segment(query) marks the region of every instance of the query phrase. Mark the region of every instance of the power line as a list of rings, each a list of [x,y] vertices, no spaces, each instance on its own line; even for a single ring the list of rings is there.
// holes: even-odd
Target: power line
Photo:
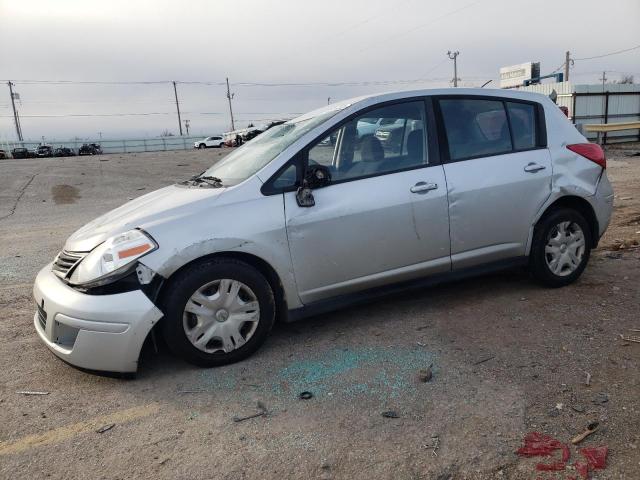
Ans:
[[[461,7],[448,12],[441,15],[432,19],[428,22],[421,24],[407,30],[405,30],[398,34],[386,37],[383,40],[389,45],[391,40],[395,40],[401,37],[407,36],[417,30],[423,29],[436,23],[445,18],[460,12],[477,4],[483,0],[475,0]],[[377,48],[376,45],[371,45],[363,49],[359,50],[359,53],[369,50],[373,48]]]
[[[341,81],[331,82],[327,81],[319,82],[240,82],[230,83],[230,86],[253,87],[329,87],[352,86],[370,86],[396,84],[401,84],[422,83],[434,81],[444,81],[448,79],[443,77],[436,78],[403,79],[393,80],[350,81]],[[117,82],[91,82],[68,80],[64,81],[52,80],[14,80],[13,84],[45,84],[84,85],[88,84],[97,85],[103,84],[116,85],[153,84],[172,84],[174,81],[134,82],[127,81]],[[187,81],[175,81],[176,84],[191,84],[225,86],[227,82]],[[485,78],[481,76],[470,76],[467,78]],[[440,66],[441,62],[435,66]]]
[[[636,46],[621,50],[591,57],[577,58],[572,59],[578,61],[588,60],[607,57],[610,56],[619,54],[624,53],[638,49],[640,49],[640,45]]]

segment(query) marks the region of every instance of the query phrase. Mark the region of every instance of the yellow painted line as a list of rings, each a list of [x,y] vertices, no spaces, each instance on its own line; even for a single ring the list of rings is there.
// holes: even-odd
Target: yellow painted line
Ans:
[[[159,411],[159,405],[155,403],[136,407],[101,416],[95,417],[89,420],[65,426],[50,430],[41,434],[30,435],[18,440],[11,442],[0,442],[0,455],[15,454],[36,447],[61,442],[80,434],[88,432],[94,432],[102,426],[115,423],[117,425],[132,421],[136,419],[154,414]]]

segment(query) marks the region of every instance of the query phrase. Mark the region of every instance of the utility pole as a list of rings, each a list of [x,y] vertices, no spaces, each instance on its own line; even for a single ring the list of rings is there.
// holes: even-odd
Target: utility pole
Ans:
[[[180,137],[181,136],[183,135],[182,126],[181,116],[180,111],[178,97],[177,92],[176,81],[172,81],[173,85],[175,98],[176,105],[178,118]]]
[[[10,80],[7,83],[9,87],[11,100],[12,104],[14,119],[18,139],[21,143],[23,140],[23,138],[19,118],[17,110],[16,111],[15,100],[18,94],[14,94],[13,89],[13,84]]]
[[[455,52],[448,51],[447,54],[449,58],[449,59],[453,60],[454,64],[454,69],[453,86],[456,87],[458,86],[458,80],[459,80],[457,72],[457,56],[459,55],[459,51],[455,51]]]
[[[186,133],[188,137],[189,135],[190,121],[189,119],[185,119],[184,122],[186,130]]]
[[[569,81],[569,75],[570,67],[573,63],[573,61],[570,56],[570,51],[566,51],[564,69],[564,81],[567,82]]]
[[[606,71],[603,71],[602,74],[602,78],[601,76],[603,91],[604,92],[605,85],[606,79],[607,81],[606,75]]]
[[[329,105],[331,100],[331,97],[328,97],[327,100],[327,105]]]
[[[231,101],[235,94],[232,94],[230,91],[229,81],[227,76],[226,80],[227,90],[226,96],[228,100],[230,113],[231,121],[231,127],[232,131],[235,131],[235,127],[233,114],[232,107],[232,103]]]

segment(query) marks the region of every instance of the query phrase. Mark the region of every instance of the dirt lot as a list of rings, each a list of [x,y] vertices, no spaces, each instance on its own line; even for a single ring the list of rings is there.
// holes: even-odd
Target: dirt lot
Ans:
[[[601,426],[583,445],[610,447],[606,469],[594,472],[592,479],[638,478],[640,467],[640,344],[621,341],[618,335],[640,327],[640,248],[634,248],[640,238],[640,156],[630,156],[640,145],[609,152],[609,174],[617,193],[613,222],[580,282],[558,291],[538,287],[523,271],[514,271],[398,296],[291,325],[278,325],[266,346],[246,362],[207,371],[187,365],[165,353],[145,350],[137,380],[126,380],[84,373],[56,359],[38,340],[33,327],[32,283],[37,270],[52,259],[72,231],[99,214],[146,192],[201,171],[221,155],[219,150],[0,162],[0,478],[91,478],[242,479],[247,478],[410,479],[570,479],[576,471],[540,474],[534,468],[541,459],[523,459],[515,454],[527,432],[540,431],[565,442],[594,420]],[[232,417],[256,413],[258,400],[266,406],[268,414],[236,424]],[[433,363],[433,379],[428,383],[418,382],[417,371]],[[50,392],[39,397],[16,393],[24,390]],[[311,400],[297,399],[304,389],[315,393]],[[395,410],[399,418],[384,418],[381,412]],[[571,462],[581,458],[577,448],[571,447]]]

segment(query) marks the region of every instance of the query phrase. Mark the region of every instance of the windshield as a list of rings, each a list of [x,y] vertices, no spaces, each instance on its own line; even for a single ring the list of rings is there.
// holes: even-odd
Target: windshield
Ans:
[[[245,180],[265,166],[288,147],[312,129],[336,114],[339,110],[335,109],[330,111],[321,113],[312,117],[304,117],[300,120],[295,119],[272,128],[254,138],[240,147],[204,172],[201,177],[214,177],[220,180],[223,186],[230,186],[235,185]]]

